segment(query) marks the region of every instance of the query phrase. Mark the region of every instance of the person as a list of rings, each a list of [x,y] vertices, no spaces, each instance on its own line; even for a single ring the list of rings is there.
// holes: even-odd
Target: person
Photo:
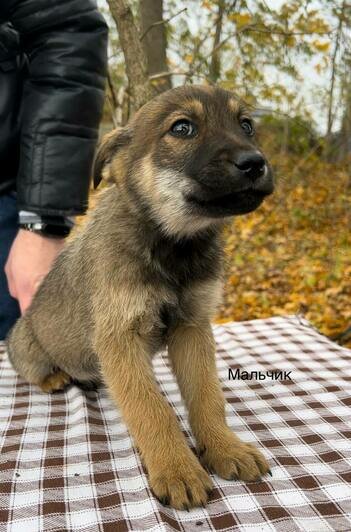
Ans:
[[[107,63],[107,25],[93,0],[63,0],[59,2],[44,0],[2,0],[0,4],[0,261],[0,340],[4,339],[9,330],[21,313],[25,312],[40,282],[50,269],[74,223],[74,216],[86,212],[91,170],[98,135],[98,127],[102,114]]]

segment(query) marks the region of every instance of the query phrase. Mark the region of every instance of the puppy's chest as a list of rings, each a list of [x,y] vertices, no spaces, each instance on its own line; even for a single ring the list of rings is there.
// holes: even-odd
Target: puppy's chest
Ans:
[[[154,295],[154,299],[157,303],[157,311],[152,315],[153,320],[149,330],[148,338],[156,350],[164,347],[170,329],[176,327],[179,322],[188,323],[204,317],[211,319],[217,302],[217,296],[220,291],[222,264],[222,254],[217,239],[212,239],[205,244],[200,241],[185,241],[171,245],[166,241],[162,241],[153,249],[147,266],[143,272],[143,280]]]
[[[158,322],[161,328],[162,328],[163,336],[166,337],[170,329],[175,327],[181,321],[189,321],[191,318],[191,309],[182,301],[177,300],[173,303],[165,302],[160,305],[158,315],[159,320]]]
[[[155,300],[158,298],[155,306],[148,312],[144,315],[144,319],[139,322],[138,331],[139,334],[149,346],[150,352],[155,353],[160,350],[165,348],[167,344],[167,340],[170,330],[174,328],[181,322],[187,322],[192,319],[194,312],[194,305],[191,305],[187,295],[188,290],[182,291],[173,291],[160,286],[158,291],[155,291]]]
[[[215,235],[206,235],[208,236],[173,242],[170,243],[167,239],[160,239],[151,251],[150,255],[151,259],[150,263],[150,267],[148,271],[149,279],[157,285],[162,284],[176,294],[177,298],[179,298],[180,293],[190,289],[194,283],[205,282],[210,281],[218,276],[221,269],[222,259],[223,254],[219,240]]]
[[[149,344],[152,352],[156,352],[166,347],[170,332],[176,328],[179,324],[189,324],[212,320],[221,298],[222,288],[222,282],[220,277],[209,282],[201,282],[195,283],[183,289],[168,291],[167,297],[161,298],[156,308],[156,312],[150,316],[149,327],[144,337]]]

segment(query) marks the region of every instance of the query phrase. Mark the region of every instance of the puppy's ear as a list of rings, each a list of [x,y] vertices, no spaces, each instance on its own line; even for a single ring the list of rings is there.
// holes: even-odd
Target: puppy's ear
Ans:
[[[108,167],[114,157],[117,153],[119,149],[129,144],[132,138],[132,130],[128,126],[123,128],[118,128],[113,130],[104,136],[96,154],[93,169],[93,174],[94,188],[97,188],[103,178],[105,178],[108,182],[109,176]]]

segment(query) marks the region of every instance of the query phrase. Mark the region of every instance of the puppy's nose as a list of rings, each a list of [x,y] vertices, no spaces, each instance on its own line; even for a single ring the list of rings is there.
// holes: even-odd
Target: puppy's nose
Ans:
[[[260,177],[265,173],[266,165],[265,160],[259,152],[255,151],[251,151],[247,152],[241,152],[234,162],[235,166],[245,174],[245,175],[253,180],[255,180]]]

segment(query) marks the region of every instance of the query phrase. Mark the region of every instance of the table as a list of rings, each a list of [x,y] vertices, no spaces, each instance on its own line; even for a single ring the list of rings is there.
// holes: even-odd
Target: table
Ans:
[[[0,530],[9,532],[96,531],[192,531],[201,532],[213,530],[246,532],[267,531],[339,532],[351,530],[351,351],[335,344],[320,334],[302,317],[295,315],[213,326],[217,345],[217,366],[226,398],[228,423],[244,441],[255,443],[270,461],[273,476],[255,482],[225,481],[213,475],[215,488],[207,507],[185,512],[163,507],[151,494],[141,462],[119,413],[103,388],[98,391],[84,391],[75,386],[53,395],[46,394],[17,377],[9,362],[3,345],[0,349]],[[174,409],[191,447],[195,444],[189,431],[186,412],[166,356],[163,352],[154,359],[154,368],[161,389]],[[229,379],[229,367],[233,375],[245,377],[244,371],[257,373],[258,379]],[[274,370],[287,373],[286,380],[269,378]]]

